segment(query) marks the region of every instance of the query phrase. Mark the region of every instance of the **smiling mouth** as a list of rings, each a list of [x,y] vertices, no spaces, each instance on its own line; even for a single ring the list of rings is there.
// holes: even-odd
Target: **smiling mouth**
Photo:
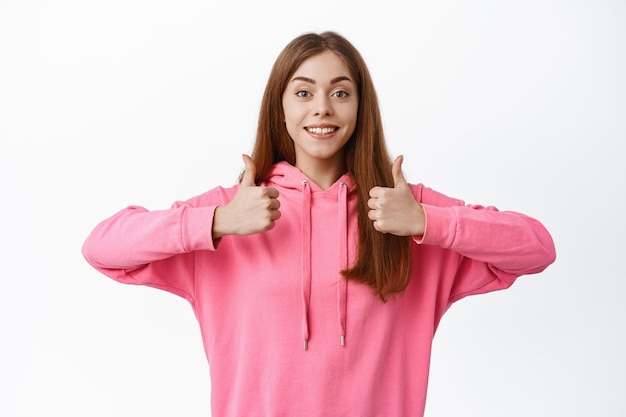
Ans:
[[[329,134],[334,132],[339,128],[333,127],[326,127],[322,128],[318,127],[312,127],[310,128],[306,128],[307,131],[314,134],[319,135],[324,135]]]

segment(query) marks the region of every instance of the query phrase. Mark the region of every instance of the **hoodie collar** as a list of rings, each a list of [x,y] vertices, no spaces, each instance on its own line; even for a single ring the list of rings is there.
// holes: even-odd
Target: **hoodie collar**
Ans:
[[[339,178],[335,182],[331,187],[326,190],[322,190],[318,185],[313,182],[299,169],[285,161],[281,161],[274,165],[268,176],[267,182],[286,188],[294,189],[302,191],[304,182],[308,182],[309,188],[311,192],[327,192],[336,195],[341,184],[346,184],[348,193],[356,190],[356,184],[349,173],[345,173]]]

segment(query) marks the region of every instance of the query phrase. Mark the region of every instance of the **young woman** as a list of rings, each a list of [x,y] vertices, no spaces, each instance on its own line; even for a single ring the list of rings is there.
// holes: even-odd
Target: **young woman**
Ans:
[[[522,274],[539,273],[556,259],[551,236],[538,221],[518,213],[468,205],[420,185],[407,184],[401,172],[402,156],[392,162],[386,150],[377,100],[372,81],[362,57],[346,39],[332,32],[302,35],[287,45],[275,62],[263,97],[253,157],[244,156],[245,169],[237,186],[217,188],[165,210],[151,211],[132,205],[99,224],[84,243],[83,252],[90,265],[117,281],[161,288],[188,299],[198,319],[211,372],[212,388],[212,414],[216,416],[421,416],[424,411],[432,340],[440,319],[452,303],[466,296],[507,288]]]

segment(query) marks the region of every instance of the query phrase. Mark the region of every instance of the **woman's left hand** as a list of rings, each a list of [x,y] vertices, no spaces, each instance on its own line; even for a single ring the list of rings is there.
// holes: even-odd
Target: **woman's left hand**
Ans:
[[[369,195],[368,206],[370,210],[368,214],[369,219],[373,221],[373,225],[376,230],[383,233],[389,233],[400,236],[419,236],[423,235],[425,227],[425,215],[422,207],[414,198],[409,185],[404,178],[401,167],[403,160],[402,155],[395,159],[392,168],[392,173],[394,180],[394,188],[376,186],[370,190]]]

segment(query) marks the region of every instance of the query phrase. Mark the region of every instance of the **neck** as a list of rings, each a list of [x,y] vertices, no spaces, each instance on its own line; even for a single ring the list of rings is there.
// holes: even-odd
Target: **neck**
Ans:
[[[346,171],[345,165],[343,162],[339,163],[332,161],[318,161],[314,164],[299,164],[297,160],[295,166],[299,169],[313,182],[323,190],[326,190],[332,186]]]

